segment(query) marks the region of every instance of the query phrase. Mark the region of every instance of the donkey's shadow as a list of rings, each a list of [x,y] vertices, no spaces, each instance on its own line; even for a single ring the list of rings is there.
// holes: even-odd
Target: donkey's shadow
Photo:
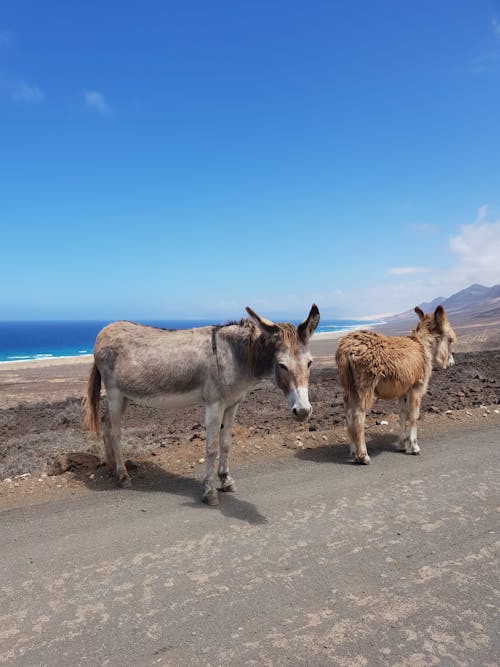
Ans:
[[[350,445],[345,443],[339,444],[333,443],[309,449],[299,450],[296,453],[296,457],[302,460],[306,460],[318,463],[332,463],[340,465],[356,465],[350,451]],[[371,458],[375,458],[384,452],[398,453],[397,447],[398,437],[393,434],[378,434],[371,437],[367,444],[368,452]]]
[[[202,490],[202,483],[198,479],[169,472],[157,464],[150,461],[143,461],[137,462],[127,461],[127,466],[132,482],[132,487],[121,492],[125,493],[130,492],[162,492],[185,497],[189,499],[182,505],[210,511],[218,510],[225,516],[246,522],[252,525],[262,525],[268,523],[267,518],[260,513],[254,504],[240,498],[234,493],[219,492],[219,505],[215,507],[208,507],[201,502]],[[106,468],[104,464],[100,464],[93,476],[89,475],[89,470],[79,466],[75,467],[71,470],[75,479],[81,482],[94,491],[122,490],[117,489],[113,474]]]

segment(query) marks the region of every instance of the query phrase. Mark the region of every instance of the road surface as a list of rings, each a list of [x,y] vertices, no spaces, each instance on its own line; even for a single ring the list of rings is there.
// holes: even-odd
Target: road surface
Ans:
[[[242,467],[235,473],[239,493],[222,495],[219,509],[200,505],[200,482],[190,478],[168,479],[159,488],[107,491],[0,513],[0,663],[10,665],[214,665],[349,665],[498,665],[500,658],[498,615],[499,593],[498,538],[500,463],[498,429],[491,425],[422,443],[423,455],[417,458],[395,452],[392,436],[381,437],[372,449],[372,464],[366,467],[349,464],[345,445],[298,452],[295,459]]]

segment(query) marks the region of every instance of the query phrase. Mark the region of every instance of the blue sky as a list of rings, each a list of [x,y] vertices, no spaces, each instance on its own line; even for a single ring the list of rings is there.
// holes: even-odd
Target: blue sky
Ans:
[[[174,318],[240,317],[246,304],[270,317],[301,317],[315,300],[325,317],[351,317],[401,311],[439,295],[447,296],[475,281],[490,285],[500,281],[500,2],[475,1],[263,1],[66,2],[3,0],[0,12],[0,214],[2,249],[0,268],[0,319]]]

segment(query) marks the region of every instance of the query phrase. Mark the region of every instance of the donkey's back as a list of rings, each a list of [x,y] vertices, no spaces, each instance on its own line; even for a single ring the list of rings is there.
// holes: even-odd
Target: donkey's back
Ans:
[[[384,398],[395,398],[407,393],[417,382],[424,381],[427,375],[427,360],[423,348],[419,342],[408,337],[388,336],[371,331],[354,331],[341,339],[337,348],[336,357],[340,381],[346,400],[355,395],[365,403],[368,410],[374,394]]]
[[[197,399],[202,400],[201,389],[207,379],[211,365],[211,333],[214,327],[204,327],[188,330],[170,330],[147,326],[126,321],[119,321],[108,325],[98,334],[94,349],[95,364],[103,377],[106,387],[118,389],[124,396],[147,403],[148,399],[162,395],[199,393]]]

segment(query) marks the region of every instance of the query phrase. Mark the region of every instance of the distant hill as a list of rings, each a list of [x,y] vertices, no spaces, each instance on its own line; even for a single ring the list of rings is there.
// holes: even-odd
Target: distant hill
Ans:
[[[418,304],[424,312],[432,312],[438,305],[442,305],[453,322],[459,324],[478,324],[495,320],[500,321],[500,284],[489,287],[477,284],[473,284],[447,298],[438,297],[429,302]],[[399,323],[408,320],[415,321],[415,313],[412,309],[386,319],[388,323]]]

